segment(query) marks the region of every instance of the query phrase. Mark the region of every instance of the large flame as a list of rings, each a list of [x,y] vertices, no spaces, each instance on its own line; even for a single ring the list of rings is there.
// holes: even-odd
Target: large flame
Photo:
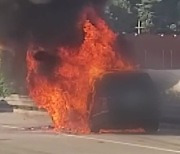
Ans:
[[[111,31],[108,27],[103,20],[97,17],[95,26],[89,20],[85,20],[83,28],[85,34],[83,43],[80,47],[75,49],[69,48],[59,48],[59,58],[61,59],[61,63],[56,68],[54,72],[54,81],[50,81],[47,77],[43,75],[38,72],[38,67],[39,63],[33,58],[33,49],[30,48],[27,55],[28,73],[27,80],[29,84],[30,95],[35,101],[39,107],[46,109],[52,118],[55,128],[62,130],[81,133],[87,133],[91,130],[89,130],[88,116],[89,118],[88,103],[88,96],[94,89],[94,83],[98,77],[100,78],[106,73],[113,70],[121,70],[130,69],[131,67],[127,62],[123,61],[120,55],[115,52],[112,47],[116,38],[116,34]]]

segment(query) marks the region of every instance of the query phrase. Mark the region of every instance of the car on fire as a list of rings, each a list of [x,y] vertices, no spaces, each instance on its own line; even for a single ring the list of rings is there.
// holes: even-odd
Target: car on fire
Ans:
[[[158,92],[150,76],[146,73],[138,71],[128,71],[124,72],[114,72],[106,74],[102,79],[96,81],[95,86],[95,92],[91,95],[91,99],[89,100],[90,104],[90,115],[89,119],[92,132],[99,132],[100,129],[130,129],[143,128],[147,133],[151,132],[155,132],[158,130],[159,122],[159,101]]]

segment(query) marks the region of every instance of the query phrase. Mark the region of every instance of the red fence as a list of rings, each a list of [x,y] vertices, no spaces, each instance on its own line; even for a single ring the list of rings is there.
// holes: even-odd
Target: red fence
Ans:
[[[127,35],[126,34],[125,39],[127,42],[127,47],[129,51],[133,54],[133,57],[138,65],[142,68],[162,69],[180,69],[180,36],[172,35],[136,35],[138,36],[132,35]]]

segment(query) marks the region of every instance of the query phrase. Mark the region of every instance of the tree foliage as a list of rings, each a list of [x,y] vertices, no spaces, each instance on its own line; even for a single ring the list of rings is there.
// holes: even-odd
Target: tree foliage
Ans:
[[[161,1],[162,0],[141,0],[141,3],[136,4],[137,7],[136,8],[137,10],[138,20],[140,20],[142,24],[142,27],[144,27],[143,31],[146,32],[150,32],[151,28],[153,28],[154,25],[153,20],[154,16],[155,18],[155,12],[153,10],[154,5]]]
[[[10,95],[10,93],[11,93],[9,88],[6,83],[5,80],[4,76],[1,74],[0,75],[0,97],[3,98],[4,98]]]
[[[180,0],[112,0],[108,2],[106,10],[107,19],[115,30],[118,31],[124,31],[128,33],[134,32],[138,31],[135,28],[137,25],[138,20],[141,21],[141,26],[143,27],[143,31],[141,32],[163,33],[172,33],[176,32],[176,33],[180,32]]]
[[[156,32],[167,33],[178,33],[179,30],[178,30],[180,26],[179,21],[180,17],[178,12],[180,11],[180,0],[162,0],[155,8],[156,18],[154,19],[155,27]]]
[[[116,31],[121,32],[119,31],[128,32],[130,33],[134,31],[134,25],[136,25],[137,20],[137,16],[134,14],[132,12],[131,7],[132,9],[130,1],[124,0],[112,0],[111,2],[110,0],[106,8],[105,12],[107,19],[112,27],[116,30]]]

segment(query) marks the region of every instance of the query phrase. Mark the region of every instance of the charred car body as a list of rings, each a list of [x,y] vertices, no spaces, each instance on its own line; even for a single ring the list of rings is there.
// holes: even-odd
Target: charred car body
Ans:
[[[91,106],[90,115],[89,119],[92,132],[99,132],[100,129],[128,129],[143,128],[147,132],[154,132],[158,130],[159,120],[159,106],[158,93],[154,84],[150,77],[147,73],[134,71],[130,72],[115,72],[107,74],[100,80],[95,83],[95,93],[91,98],[90,102],[93,102]]]

